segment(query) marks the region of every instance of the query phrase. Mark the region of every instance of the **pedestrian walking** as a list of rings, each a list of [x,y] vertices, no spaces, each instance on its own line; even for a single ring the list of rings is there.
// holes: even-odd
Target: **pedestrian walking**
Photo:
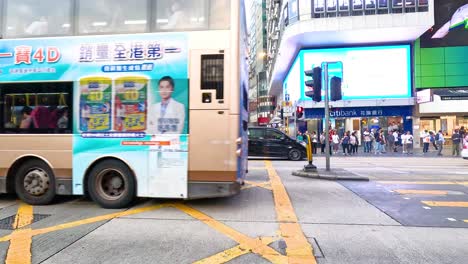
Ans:
[[[332,137],[333,149],[333,153],[336,154],[338,153],[340,141],[339,135],[336,133],[334,133]]]
[[[350,154],[352,155],[356,154],[355,153],[356,137],[354,131],[352,134],[351,132],[350,139]]]
[[[312,133],[312,139],[311,137],[312,145],[313,154],[317,154],[318,143],[318,139],[317,134],[314,130]]]
[[[438,151],[438,156],[442,156],[443,144],[444,146],[445,141],[444,136],[441,129],[435,136],[435,141],[437,145]]]
[[[408,132],[407,130],[405,139],[406,141],[406,153],[409,154],[413,154],[413,141],[414,139],[413,134],[412,136],[409,130]]]
[[[386,153],[386,149],[387,141],[384,133],[382,129],[381,128],[379,132],[380,134],[381,139],[380,142],[380,153]]]
[[[398,147],[400,144],[399,138],[399,134],[397,130],[394,130],[392,134],[394,139],[394,147],[393,151],[396,152],[398,152]]]
[[[389,147],[388,150],[390,152],[395,152],[395,136],[394,138],[393,133],[392,131],[388,131],[387,139],[388,147]]]
[[[451,137],[452,141],[452,156],[456,156],[454,155],[458,156],[456,157],[460,156],[460,143],[462,138],[458,130],[456,129],[452,135]]]
[[[320,136],[321,152],[321,154],[324,154],[326,145],[325,144],[325,134],[323,131]]]
[[[427,153],[429,149],[429,146],[431,142],[431,134],[427,132],[427,131],[426,129],[423,139],[423,153]]]
[[[341,142],[343,150],[343,155],[349,155],[349,149],[350,137],[349,132],[346,132]]]
[[[365,153],[369,153],[371,150],[371,135],[369,131],[367,130],[369,129],[365,129],[364,134],[363,132],[364,140],[364,151]]]

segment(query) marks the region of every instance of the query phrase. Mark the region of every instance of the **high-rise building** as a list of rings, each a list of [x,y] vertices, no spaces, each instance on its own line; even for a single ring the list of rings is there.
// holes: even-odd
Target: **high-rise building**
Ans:
[[[414,42],[434,24],[434,0],[378,0],[372,1],[350,0],[267,0],[267,75],[269,94],[277,97],[278,110],[284,105],[291,104],[293,109],[297,106],[305,107],[303,118],[295,118],[293,113],[288,113],[283,122],[292,137],[298,131],[322,131],[330,125],[341,135],[348,131],[362,131],[381,128],[386,132],[398,127],[401,131],[415,131],[415,78],[413,64]],[[304,75],[304,71],[323,66],[323,62],[339,62],[340,67],[329,69],[330,78],[334,76],[341,78],[341,101],[331,102],[331,123],[326,126],[324,122],[324,102],[315,102],[305,95],[309,88],[303,83],[310,78]],[[280,111],[276,111],[275,116],[280,117]]]
[[[268,94],[268,89],[266,75],[267,49],[267,33],[266,26],[267,22],[266,11],[266,0],[253,0],[250,7],[251,13],[250,25],[249,29],[250,35],[249,43],[250,53],[249,62],[250,66],[249,81],[250,85],[249,89],[250,107],[250,124],[255,125],[266,125],[269,123],[275,107],[273,97]]]

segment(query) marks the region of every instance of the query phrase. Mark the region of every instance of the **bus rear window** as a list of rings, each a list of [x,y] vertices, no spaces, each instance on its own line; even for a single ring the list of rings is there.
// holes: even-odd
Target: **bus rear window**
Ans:
[[[224,54],[210,54],[208,55],[202,55],[201,58],[201,86],[200,86],[202,90],[216,90],[216,99],[219,100],[224,99]]]
[[[0,85],[1,101],[2,105],[1,110],[1,133],[28,133],[37,134],[60,133],[72,133],[72,83],[16,83],[14,84],[4,84]]]

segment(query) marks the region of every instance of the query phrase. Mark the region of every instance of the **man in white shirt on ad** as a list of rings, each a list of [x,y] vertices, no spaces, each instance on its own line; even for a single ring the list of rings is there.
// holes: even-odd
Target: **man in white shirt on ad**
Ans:
[[[174,81],[170,76],[165,76],[159,80],[158,87],[159,85],[159,93],[161,98],[161,102],[152,105],[152,106],[149,110],[149,131],[153,134],[182,134],[185,122],[185,107],[182,103],[178,102],[171,97],[174,91]]]

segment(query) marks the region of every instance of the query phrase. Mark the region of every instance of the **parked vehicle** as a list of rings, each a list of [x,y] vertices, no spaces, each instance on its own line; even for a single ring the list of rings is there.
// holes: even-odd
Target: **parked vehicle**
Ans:
[[[281,158],[285,158],[296,161],[304,159],[306,156],[306,148],[300,143],[278,130],[273,128],[261,127],[252,127],[248,129],[249,140],[248,144],[249,148],[248,153],[249,157],[258,157]]]

